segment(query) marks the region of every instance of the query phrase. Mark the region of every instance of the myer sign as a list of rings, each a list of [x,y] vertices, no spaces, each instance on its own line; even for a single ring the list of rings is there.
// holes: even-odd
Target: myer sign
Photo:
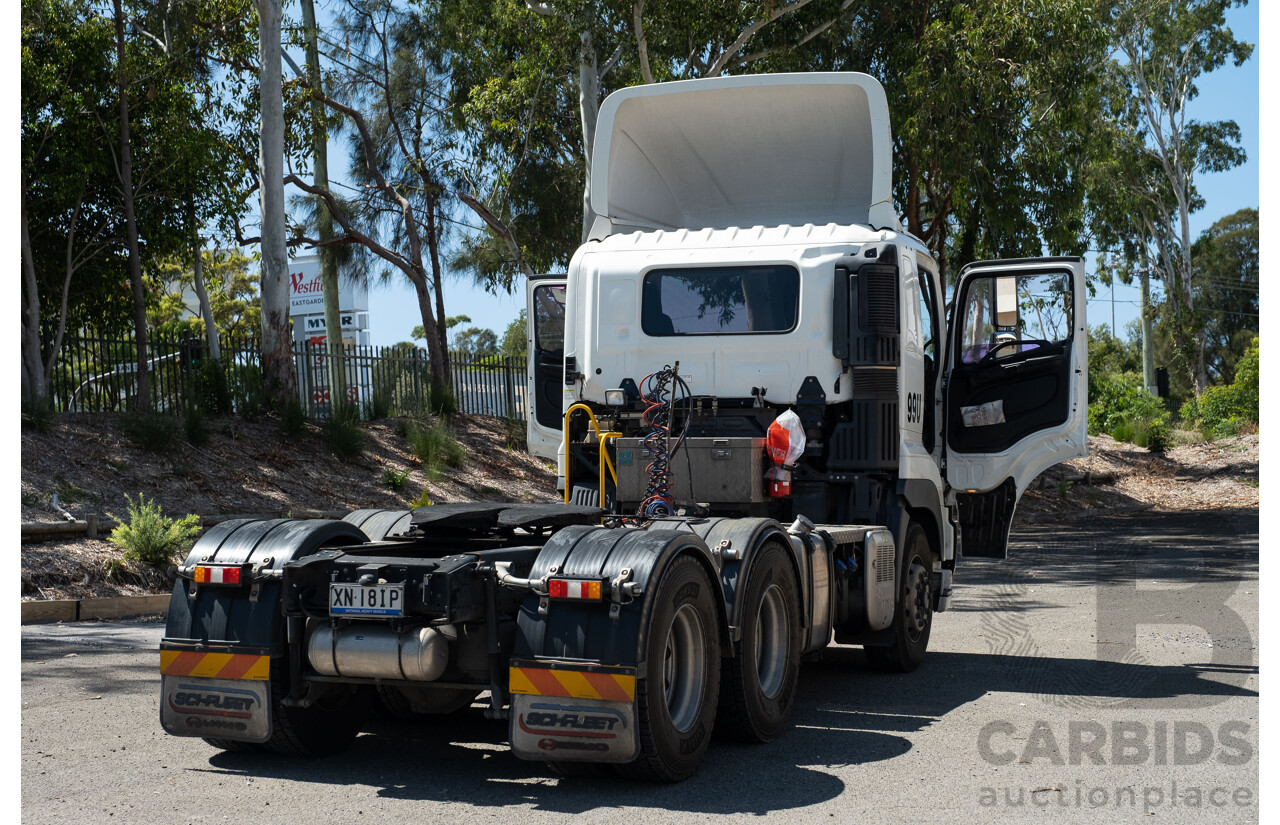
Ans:
[[[341,329],[345,331],[354,330],[362,330],[367,328],[367,316],[343,311],[340,315]],[[325,322],[323,316],[308,316],[303,319],[305,332],[309,334],[324,334],[326,330]]]
[[[308,256],[291,262],[289,270],[290,290],[290,316],[324,315],[324,303],[319,260],[317,256]],[[339,278],[339,308],[342,313],[347,314],[368,310],[368,295],[367,286],[354,284]],[[343,327],[348,328],[344,318]]]

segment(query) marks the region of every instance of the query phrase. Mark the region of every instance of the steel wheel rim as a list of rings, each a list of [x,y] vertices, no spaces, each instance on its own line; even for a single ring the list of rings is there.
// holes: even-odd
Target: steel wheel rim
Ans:
[[[755,638],[756,644],[756,664],[758,680],[762,694],[768,698],[775,698],[783,686],[788,656],[789,622],[781,589],[772,583],[762,596],[760,609],[756,618]]]
[[[904,605],[907,630],[912,640],[918,640],[925,630],[931,614],[930,593],[930,573],[918,557],[913,559],[908,575],[910,586]]]
[[[672,723],[677,731],[686,732],[695,724],[699,714],[707,675],[705,671],[705,650],[702,619],[694,605],[684,604],[677,610],[668,629],[663,658],[663,681],[667,710]]]

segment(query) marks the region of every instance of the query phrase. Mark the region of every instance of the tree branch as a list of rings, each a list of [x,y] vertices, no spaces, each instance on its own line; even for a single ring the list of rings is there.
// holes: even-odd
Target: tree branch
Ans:
[[[512,232],[508,226],[485,206],[469,194],[461,190],[455,190],[455,194],[502,239],[513,256],[520,270],[528,278],[535,274],[526,261]]]
[[[645,0],[637,0],[633,8],[633,26],[637,44],[639,60],[643,78],[646,85],[654,82],[649,62],[647,40],[644,32],[642,19]]]
[[[718,76],[724,70],[728,63],[743,47],[753,36],[765,26],[783,16],[808,4],[811,0],[792,0],[794,1],[771,12],[767,18],[756,21],[745,27],[736,39],[721,54],[703,74],[704,78]]]

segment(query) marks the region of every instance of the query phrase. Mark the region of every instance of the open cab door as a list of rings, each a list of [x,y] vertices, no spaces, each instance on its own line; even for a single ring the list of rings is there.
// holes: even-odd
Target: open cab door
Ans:
[[[945,393],[946,479],[958,496],[962,553],[966,556],[1004,558],[1015,505],[1025,489],[1042,471],[1064,460],[1087,454],[1087,356],[1086,297],[1083,261],[1078,256],[979,262],[963,269],[952,310],[948,348],[948,375]]]
[[[562,442],[563,412],[563,377],[566,277],[558,275],[533,276],[527,280],[527,311],[526,315],[528,400],[529,408],[526,414],[528,448],[530,453],[543,458],[556,459]]]

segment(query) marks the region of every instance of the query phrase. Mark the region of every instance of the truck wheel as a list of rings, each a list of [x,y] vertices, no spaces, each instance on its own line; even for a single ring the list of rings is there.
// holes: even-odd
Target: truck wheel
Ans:
[[[710,583],[700,563],[686,556],[675,559],[663,573],[650,599],[646,648],[647,677],[637,681],[637,731],[641,753],[634,762],[619,766],[620,772],[629,777],[667,782],[683,781],[695,773],[709,744],[715,718],[720,676],[717,616]]]
[[[740,621],[743,629],[741,646],[735,657],[722,659],[720,708],[716,720],[716,732],[719,737],[736,741],[759,743],[772,741],[784,730],[791,711],[799,669],[802,642],[799,609],[799,596],[794,574],[783,547],[775,541],[760,548],[752,565],[742,604],[747,611]]]
[[[313,757],[333,755],[345,749],[359,732],[370,708],[369,696],[363,691],[349,686],[335,685],[312,706],[304,708],[287,706],[282,702],[288,695],[287,676],[282,673],[279,678],[272,673],[272,736],[264,745],[268,751],[287,756]]]
[[[929,640],[933,615],[932,605],[934,583],[932,571],[933,557],[927,536],[922,526],[916,523],[910,523],[906,532],[904,552],[905,562],[899,588],[896,616],[891,629],[893,640],[888,646],[864,646],[869,662],[877,669],[886,672],[904,673],[914,671],[923,661]]]

